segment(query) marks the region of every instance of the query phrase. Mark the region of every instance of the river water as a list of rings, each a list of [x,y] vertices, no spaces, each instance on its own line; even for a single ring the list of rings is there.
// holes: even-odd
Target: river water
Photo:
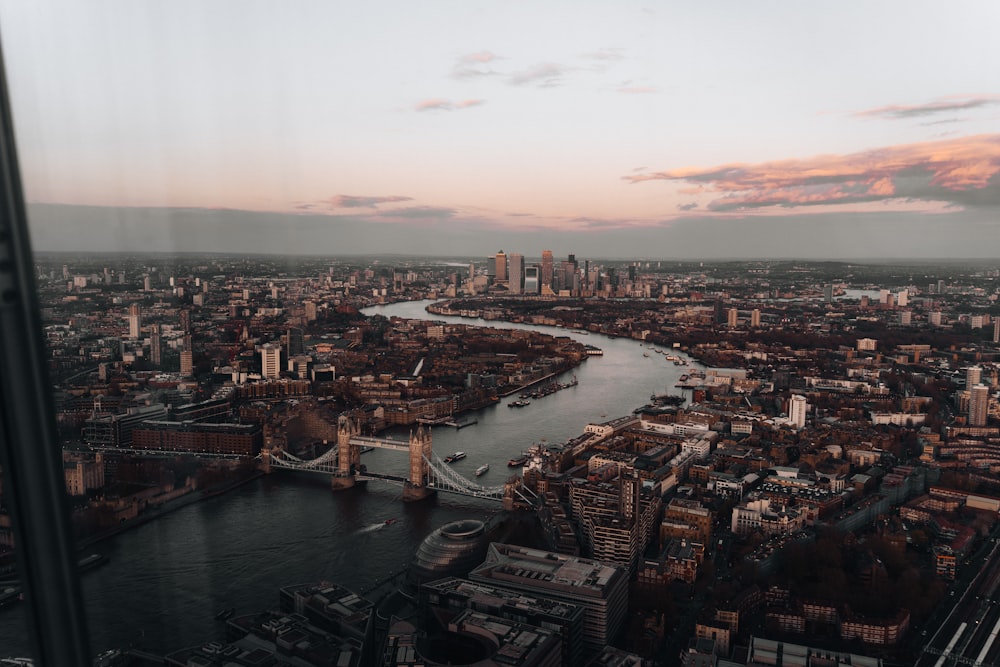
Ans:
[[[348,492],[332,494],[325,478],[279,471],[226,494],[187,506],[96,545],[92,551],[106,553],[111,562],[82,576],[93,652],[130,645],[161,653],[219,638],[222,630],[213,619],[218,610],[234,606],[242,614],[277,606],[280,586],[327,579],[361,592],[408,564],[420,542],[437,527],[459,518],[484,518],[498,509],[498,504],[444,493],[424,503],[402,503],[400,487],[374,481]],[[558,443],[580,434],[587,423],[623,416],[647,402],[652,393],[679,393],[673,387],[679,376],[696,366],[677,366],[635,341],[546,327],[431,315],[424,310],[428,301],[373,307],[364,312],[504,328],[532,329],[571,337],[605,350],[559,378],[563,383],[576,374],[579,384],[515,409],[505,406],[515,395],[483,410],[461,416],[479,423],[459,430],[448,426],[433,427],[433,449],[441,458],[454,451],[467,451],[467,458],[453,465],[455,470],[473,480],[475,468],[488,462],[491,470],[476,481],[485,485],[500,484],[511,473],[505,462],[536,442]],[[22,608],[14,605],[0,610],[0,657],[29,654]],[[406,475],[406,456],[386,449],[365,453],[362,460],[371,470]],[[392,435],[403,439],[407,431],[403,428]],[[399,519],[390,526],[383,524],[389,518]]]

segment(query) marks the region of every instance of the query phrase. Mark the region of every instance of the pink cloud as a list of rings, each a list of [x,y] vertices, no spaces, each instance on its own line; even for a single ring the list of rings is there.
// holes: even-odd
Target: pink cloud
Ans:
[[[417,112],[425,111],[440,110],[449,111],[469,108],[485,104],[485,100],[481,99],[471,99],[454,102],[446,99],[438,98],[431,98],[419,102],[413,107]]]
[[[646,86],[624,86],[618,88],[616,92],[628,94],[640,94],[653,93],[657,92],[656,87]]]
[[[832,205],[902,199],[942,202],[963,206],[1000,206],[1000,135],[980,135],[937,141],[895,146],[842,155],[828,155],[751,164],[729,164],[706,169],[688,168],[624,176],[625,180],[634,183],[656,180],[684,182],[683,194],[712,193],[717,197],[708,204],[708,210],[720,211],[778,206],[785,207]]]

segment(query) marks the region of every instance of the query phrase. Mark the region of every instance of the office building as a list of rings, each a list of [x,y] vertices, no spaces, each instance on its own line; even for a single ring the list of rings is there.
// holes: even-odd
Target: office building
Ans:
[[[539,271],[537,266],[529,266],[524,269],[523,293],[527,295],[535,295],[539,293]]]
[[[552,250],[542,250],[542,256],[540,278],[540,285],[542,292],[546,291],[545,287],[552,290],[554,277],[554,260]]]
[[[524,255],[512,253],[508,258],[508,292],[512,294],[521,294],[522,288],[524,277]]]
[[[987,424],[989,403],[989,387],[982,384],[977,384],[971,387],[968,416],[970,426],[984,426]]]
[[[472,571],[469,579],[498,587],[521,591],[535,595],[580,606],[584,611],[584,630],[582,640],[584,654],[594,654],[617,639],[625,625],[628,600],[628,580],[624,570],[592,560],[501,543],[491,543],[484,563]]]
[[[966,369],[965,379],[966,381],[966,388],[971,389],[972,387],[981,383],[982,369],[980,366],[971,366]]]
[[[495,278],[497,282],[505,283],[508,279],[508,275],[507,258],[502,249],[495,255]]]
[[[515,620],[537,627],[545,627],[557,633],[562,643],[562,664],[568,667],[582,663],[583,608],[577,605],[485,584],[452,577],[425,583],[420,587],[419,608],[434,613],[445,622],[467,609],[472,609],[508,620]]]
[[[281,356],[281,346],[271,343],[260,346],[261,360],[261,374],[264,379],[278,379],[280,376],[281,366],[280,362]]]
[[[139,303],[132,303],[129,308],[129,338],[134,339],[138,339],[141,334],[141,309]]]
[[[789,419],[796,428],[800,429],[805,426],[806,418],[806,413],[808,405],[805,396],[796,394],[791,396],[789,404]]]
[[[300,328],[294,327],[290,327],[287,332],[286,343],[286,358],[290,359],[296,356],[303,355],[305,350],[304,341],[304,331]]]

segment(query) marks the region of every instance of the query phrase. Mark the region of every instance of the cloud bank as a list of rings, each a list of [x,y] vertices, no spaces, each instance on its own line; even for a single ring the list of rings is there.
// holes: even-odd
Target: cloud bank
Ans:
[[[716,196],[707,204],[707,210],[718,212],[775,207],[794,207],[902,200],[943,202],[962,207],[1000,206],[1000,135],[993,134],[887,147],[843,155],[829,155],[752,164],[732,164],[703,169],[689,168],[623,176],[625,180],[634,183],[662,180],[687,183],[690,187],[682,189],[683,194],[707,194]]]
[[[855,116],[894,119],[905,119],[929,116],[942,113],[948,113],[977,108],[1000,103],[1000,97],[989,95],[961,97],[952,97],[922,104],[912,105],[888,105],[860,111],[854,113]]]

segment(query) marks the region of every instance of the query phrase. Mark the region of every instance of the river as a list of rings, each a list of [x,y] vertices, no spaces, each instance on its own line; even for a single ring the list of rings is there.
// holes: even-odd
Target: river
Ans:
[[[214,613],[229,606],[244,614],[276,606],[280,586],[328,579],[359,591],[407,565],[422,540],[437,527],[460,518],[484,518],[499,508],[495,503],[445,494],[424,503],[402,503],[401,488],[374,481],[348,492],[333,494],[325,478],[278,472],[214,498],[195,503],[97,544],[92,551],[108,554],[110,563],[82,575],[93,652],[133,645],[159,654],[222,637]],[[433,429],[433,450],[441,457],[458,450],[467,452],[467,458],[452,467],[472,479],[475,468],[488,462],[491,470],[476,481],[482,484],[501,484],[510,471],[505,462],[536,442],[558,443],[580,434],[587,423],[621,416],[646,403],[652,393],[672,392],[678,377],[692,367],[677,366],[633,340],[531,325],[520,325],[427,314],[427,301],[392,304],[365,309],[366,313],[503,328],[532,329],[571,337],[605,350],[559,378],[564,382],[575,374],[579,385],[534,401],[524,408],[507,408],[507,401],[461,417],[479,423],[462,429],[440,425]],[[15,605],[0,610],[0,656],[29,654],[22,608]],[[386,449],[365,453],[362,460],[371,470],[406,475],[406,456]],[[403,439],[408,429],[398,429],[394,436]],[[383,524],[389,518],[399,519],[390,526]]]

